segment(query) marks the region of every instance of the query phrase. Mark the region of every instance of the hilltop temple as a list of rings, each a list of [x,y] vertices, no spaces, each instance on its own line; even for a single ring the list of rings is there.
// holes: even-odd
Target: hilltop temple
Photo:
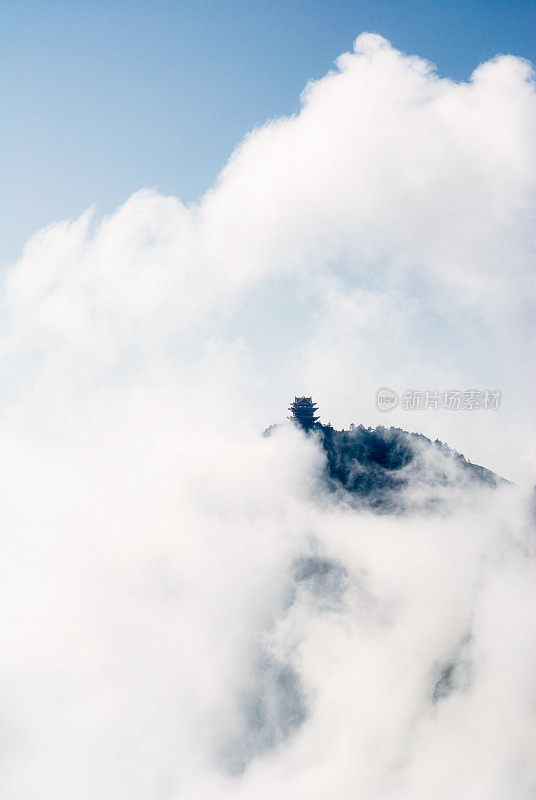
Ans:
[[[294,401],[289,408],[292,414],[288,419],[301,427],[306,431],[308,431],[312,429],[319,418],[320,417],[315,415],[318,406],[313,402],[311,397],[295,397]]]

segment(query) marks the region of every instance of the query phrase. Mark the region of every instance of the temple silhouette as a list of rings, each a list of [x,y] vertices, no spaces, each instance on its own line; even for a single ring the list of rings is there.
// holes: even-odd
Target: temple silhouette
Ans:
[[[311,397],[295,397],[294,401],[289,408],[293,415],[287,418],[295,424],[299,426],[306,431],[311,430],[319,418],[316,414],[317,409],[317,405],[313,402]]]

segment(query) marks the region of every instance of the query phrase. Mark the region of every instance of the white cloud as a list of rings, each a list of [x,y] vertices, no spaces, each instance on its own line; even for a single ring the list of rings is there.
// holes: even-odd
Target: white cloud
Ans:
[[[393,422],[447,440],[473,458],[528,483],[531,440],[532,230],[535,172],[533,151],[535,102],[529,66],[507,55],[480,66],[466,85],[439,78],[425,61],[396,52],[382,37],[363,34],[330,74],[306,88],[298,116],[273,121],[250,133],[232,156],[212,190],[193,207],[144,189],[103,221],[90,212],[75,222],[54,224],[34,237],[3,280],[3,389],[0,428],[2,483],[0,684],[1,790],[5,798],[215,798],[371,798],[411,800],[416,797],[529,800],[536,784],[530,749],[535,735],[530,667],[535,655],[533,548],[526,498],[519,489],[475,496],[468,488],[452,497],[448,515],[382,518],[344,507],[322,489],[320,449],[291,429],[264,440],[258,430],[281,417],[293,393],[312,392],[334,424]],[[374,390],[381,385],[403,388],[503,388],[500,412],[383,416],[373,410]],[[328,578],[306,577],[311,564],[322,564]]]

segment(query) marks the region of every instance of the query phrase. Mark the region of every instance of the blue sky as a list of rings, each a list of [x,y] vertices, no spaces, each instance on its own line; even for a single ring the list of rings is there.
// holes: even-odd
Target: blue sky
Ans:
[[[153,186],[192,201],[208,188],[237,142],[254,126],[271,117],[292,113],[298,106],[300,92],[308,80],[326,74],[338,54],[351,48],[355,36],[364,30],[379,32],[397,48],[433,60],[441,74],[465,80],[475,66],[500,51],[534,59],[534,2],[354,2],[334,0],[330,2],[259,2],[255,0],[228,2],[136,2],[34,2],[6,0],[2,5],[2,48],[3,96],[1,166],[2,179],[0,264],[16,259],[25,241],[38,228],[54,220],[74,217],[94,202],[101,213],[109,212],[141,186]]]

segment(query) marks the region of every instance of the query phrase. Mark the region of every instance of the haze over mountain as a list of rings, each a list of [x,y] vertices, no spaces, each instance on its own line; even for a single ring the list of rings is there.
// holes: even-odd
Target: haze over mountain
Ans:
[[[530,64],[511,55],[481,63],[466,83],[439,77],[427,61],[398,52],[377,34],[362,34],[325,77],[305,87],[299,114],[269,121],[243,138],[210,191],[194,205],[145,188],[104,219],[91,210],[75,221],[56,222],[36,234],[2,277],[2,402],[0,418],[0,738],[1,800],[274,800],[533,800],[536,790],[534,666],[536,659],[532,336],[536,99]],[[502,391],[503,402],[495,411],[377,411],[373,398],[378,387]],[[269,423],[284,420],[290,395],[307,390],[332,422],[309,434],[283,423],[268,437],[260,433]],[[467,460],[423,437],[437,438],[463,451]],[[469,459],[516,483],[506,484]]]
[[[337,431],[332,426],[317,422],[310,434],[317,438],[326,455],[326,479],[334,492],[341,488],[357,499],[360,504],[384,512],[399,512],[410,509],[415,510],[415,490],[417,486],[428,490],[420,499],[422,510],[437,508],[441,506],[441,495],[450,489],[471,484],[476,488],[480,486],[497,487],[508,482],[481,466],[473,464],[457,452],[438,440],[434,442],[420,434],[412,433],[393,427],[387,428],[380,426],[374,429],[354,425],[348,430]],[[273,435],[280,426],[274,425],[264,431],[265,436]]]

